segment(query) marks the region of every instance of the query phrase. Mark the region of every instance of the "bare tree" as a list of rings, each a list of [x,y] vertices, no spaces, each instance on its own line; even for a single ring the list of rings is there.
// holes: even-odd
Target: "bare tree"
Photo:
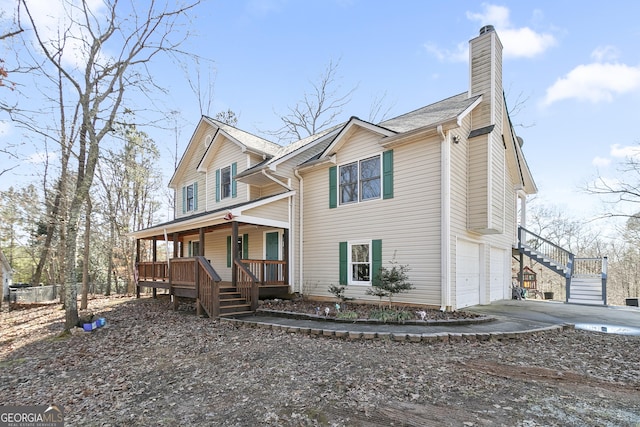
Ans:
[[[619,165],[618,171],[622,178],[614,180],[607,179],[599,175],[594,182],[585,186],[585,191],[589,194],[602,196],[606,203],[614,208],[602,214],[601,218],[640,218],[640,146],[638,146],[636,156],[630,155],[626,157],[622,164]]]
[[[225,110],[227,111],[220,111],[213,117],[217,120],[224,123],[234,127],[237,125],[238,119],[237,115],[230,109]]]
[[[195,60],[195,66],[188,68],[183,65],[189,86],[197,99],[200,113],[201,116],[210,114],[211,106],[213,102],[214,96],[215,69],[212,64],[212,61],[207,60],[197,57]],[[203,82],[203,75],[201,67],[201,60],[205,63],[206,74]],[[192,77],[191,73],[195,73],[195,77]]]
[[[344,106],[350,102],[352,95],[357,88],[357,86],[343,93],[339,84],[337,74],[340,62],[331,60],[317,82],[311,82],[312,88],[310,92],[304,94],[302,99],[293,107],[288,108],[288,114],[280,116],[283,125],[275,131],[265,132],[283,142],[291,142],[316,133],[333,125],[342,112]]]
[[[373,98],[371,102],[369,111],[368,120],[371,123],[377,123],[383,121],[388,118],[388,116],[394,105],[395,104],[386,104],[387,91],[386,91],[381,95],[377,95]]]
[[[60,92],[49,97],[58,102],[63,113],[68,105],[71,114],[60,119],[62,135],[66,130],[78,130],[75,138],[60,137],[61,148],[71,151],[77,169],[69,192],[70,208],[61,235],[65,244],[64,255],[65,295],[65,332],[76,325],[78,318],[76,285],[77,281],[76,257],[79,220],[94,178],[102,142],[112,129],[117,115],[122,111],[125,93],[157,89],[149,73],[148,65],[157,54],[175,52],[187,36],[177,27],[198,1],[170,10],[168,5],[159,5],[154,1],[141,8],[140,3],[133,1],[123,6],[116,0],[105,0],[93,9],[85,0],[79,4],[70,0],[62,1],[67,19],[57,33],[59,38],[53,40],[47,36],[44,25],[38,22],[27,0],[21,0],[20,4],[30,23],[38,51],[44,56],[44,63],[37,69],[44,79],[59,81]]]

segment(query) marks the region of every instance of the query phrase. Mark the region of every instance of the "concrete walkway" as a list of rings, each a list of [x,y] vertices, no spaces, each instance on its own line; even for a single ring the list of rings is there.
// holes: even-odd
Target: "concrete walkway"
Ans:
[[[479,314],[483,314],[501,318],[511,319],[515,321],[531,321],[549,324],[571,324],[580,329],[632,335],[640,335],[640,309],[636,307],[614,306],[598,306],[571,304],[554,301],[524,300],[502,300],[490,304],[470,307],[465,310]],[[608,330],[603,330],[596,326],[604,326]]]
[[[512,339],[521,336],[551,331],[560,331],[573,327],[600,332],[619,333],[633,335],[640,335],[640,309],[628,307],[611,307],[576,305],[557,302],[528,300],[504,300],[485,305],[469,307],[464,310],[495,319],[471,324],[459,324],[455,322],[445,325],[430,325],[417,322],[402,324],[375,324],[355,322],[339,322],[282,317],[257,313],[256,315],[237,318],[224,318],[220,320],[250,327],[284,330],[290,333],[298,333],[348,339],[391,339],[399,341],[429,342],[442,341]]]

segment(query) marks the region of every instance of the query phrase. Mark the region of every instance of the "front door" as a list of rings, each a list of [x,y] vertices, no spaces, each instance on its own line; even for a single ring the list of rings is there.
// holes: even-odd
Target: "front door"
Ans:
[[[265,238],[265,260],[279,260],[279,232],[267,232]],[[267,263],[265,270],[265,282],[271,282],[278,281],[278,264],[271,264]]]

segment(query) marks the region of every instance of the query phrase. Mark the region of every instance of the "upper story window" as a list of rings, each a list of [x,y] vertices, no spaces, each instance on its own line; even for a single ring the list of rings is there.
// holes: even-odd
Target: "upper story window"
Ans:
[[[222,198],[226,198],[231,196],[231,165],[221,169],[221,188]]]
[[[343,204],[374,199],[379,199],[381,195],[381,164],[380,155],[339,166],[339,175],[340,203]]]
[[[193,183],[182,187],[182,211],[184,215],[184,213],[196,211],[198,208],[198,182]]]
[[[216,169],[215,174],[215,188],[216,202],[220,202],[221,200],[229,197],[233,198],[237,197],[237,182],[234,178],[237,173],[237,163],[235,162],[230,165],[220,169]]]
[[[194,194],[194,184],[192,184],[187,186],[186,191],[187,194],[186,199],[187,211],[193,211],[194,209],[194,201],[195,203]]]

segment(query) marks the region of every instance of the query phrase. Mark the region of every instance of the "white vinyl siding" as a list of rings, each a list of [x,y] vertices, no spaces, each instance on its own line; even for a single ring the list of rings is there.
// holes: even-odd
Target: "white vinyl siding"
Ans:
[[[289,199],[285,198],[280,200],[254,208],[243,212],[245,215],[264,218],[269,218],[267,219],[287,222],[289,219]]]
[[[415,288],[408,293],[397,296],[394,300],[421,304],[440,305],[440,167],[440,144],[436,138],[394,148],[394,194],[392,199],[381,199],[345,205],[337,209],[330,209],[327,202],[329,180],[328,167],[319,167],[303,172],[304,182],[304,234],[305,292],[313,295],[326,297],[328,285],[338,283],[339,263],[338,243],[342,241],[360,241],[364,239],[381,239],[384,243],[382,249],[382,266],[388,267],[395,254],[397,262],[410,267],[409,278]],[[357,130],[341,148],[337,155],[338,164],[343,164],[360,160],[382,152],[378,142],[380,136],[364,130]],[[347,288],[349,296],[375,301],[376,297],[364,295],[364,287]]]

